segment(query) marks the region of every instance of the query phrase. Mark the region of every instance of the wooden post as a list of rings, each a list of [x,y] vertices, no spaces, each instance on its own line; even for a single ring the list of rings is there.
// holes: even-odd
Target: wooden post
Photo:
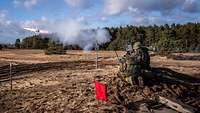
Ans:
[[[98,44],[96,42],[96,69],[98,69]]]
[[[175,100],[163,97],[159,96],[158,95],[157,100],[158,102],[164,104],[169,107],[181,113],[195,113],[196,111],[196,109],[192,107],[181,102],[179,102]]]
[[[9,72],[10,76],[10,86],[12,92],[12,63],[10,63],[10,74]]]

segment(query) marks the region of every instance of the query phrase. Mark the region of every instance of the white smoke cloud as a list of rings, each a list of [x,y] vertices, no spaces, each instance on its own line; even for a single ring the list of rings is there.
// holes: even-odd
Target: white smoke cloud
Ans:
[[[109,41],[110,41],[111,36],[109,34],[107,30],[103,29],[89,29],[83,22],[76,20],[63,20],[65,21],[61,21],[55,22],[49,26],[49,30],[55,32],[58,36],[60,40],[61,41],[65,44],[70,44],[74,45],[74,44],[78,45],[85,50],[89,50],[93,48],[94,47],[96,43],[100,44],[100,45]]]

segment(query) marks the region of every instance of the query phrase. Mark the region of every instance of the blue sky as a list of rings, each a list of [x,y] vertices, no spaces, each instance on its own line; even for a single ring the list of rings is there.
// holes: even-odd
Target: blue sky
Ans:
[[[61,21],[65,23],[65,21],[73,20],[77,22],[87,28],[96,28],[117,26],[124,25],[151,25],[155,24],[159,25],[169,23],[178,23],[183,24],[189,22],[200,22],[200,0],[0,0],[0,42],[4,42],[6,43],[13,42],[17,38],[25,37],[26,33],[23,29],[23,27],[28,27],[48,29],[49,24],[57,26],[56,25],[57,22]]]

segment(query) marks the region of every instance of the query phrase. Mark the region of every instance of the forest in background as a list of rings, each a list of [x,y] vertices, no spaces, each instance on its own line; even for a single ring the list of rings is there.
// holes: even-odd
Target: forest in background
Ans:
[[[153,26],[139,26],[141,27],[134,26],[130,26],[114,28],[107,28],[109,31],[112,37],[112,41],[108,44],[107,45],[106,49],[111,50],[125,50],[124,45],[127,45],[127,43],[132,43],[136,41],[141,41],[149,48],[159,52],[160,51],[182,52],[200,52],[200,23],[188,23],[183,25],[177,24],[173,24],[169,25],[167,24],[159,26],[155,25]]]

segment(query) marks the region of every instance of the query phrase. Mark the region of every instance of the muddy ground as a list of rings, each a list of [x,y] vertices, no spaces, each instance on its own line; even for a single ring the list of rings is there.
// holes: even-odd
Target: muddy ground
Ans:
[[[173,97],[178,99],[185,103],[192,105],[194,107],[199,108],[200,103],[196,100],[200,100],[199,91],[199,86],[191,87],[187,84],[179,83],[175,81],[170,81],[166,79],[152,78],[146,80],[146,84],[144,88],[140,89],[136,86],[127,86],[125,89],[124,86],[118,86],[121,81],[117,78],[118,68],[118,62],[114,52],[112,51],[99,51],[99,69],[96,69],[95,60],[96,52],[71,51],[67,51],[67,54],[58,56],[54,55],[44,55],[43,51],[37,50],[5,50],[0,52],[0,67],[7,65],[9,62],[13,62],[17,65],[24,65],[23,69],[20,69],[21,71],[26,70],[30,70],[32,64],[42,64],[49,65],[49,68],[44,68],[43,65],[38,65],[38,69],[34,69],[30,71],[24,71],[23,73],[15,72],[16,75],[13,79],[13,90],[10,92],[10,81],[5,80],[0,83],[0,112],[5,113],[15,113],[13,112],[26,113],[33,112],[39,113],[44,112],[49,113],[62,112],[66,113],[73,112],[112,112],[137,111],[136,104],[133,104],[151,97],[157,94],[168,97]],[[189,83],[196,83],[200,77],[200,61],[194,60],[178,60],[168,59],[167,57],[153,56],[151,59],[151,64],[153,68],[153,74],[157,72],[170,73],[170,76],[180,78],[187,81]],[[100,102],[95,99],[94,80],[96,80],[108,84],[109,102]],[[118,51],[119,56],[123,56],[124,52]],[[190,95],[186,92],[192,93]],[[196,77],[194,79],[190,77]],[[127,87],[131,88],[126,89]]]

